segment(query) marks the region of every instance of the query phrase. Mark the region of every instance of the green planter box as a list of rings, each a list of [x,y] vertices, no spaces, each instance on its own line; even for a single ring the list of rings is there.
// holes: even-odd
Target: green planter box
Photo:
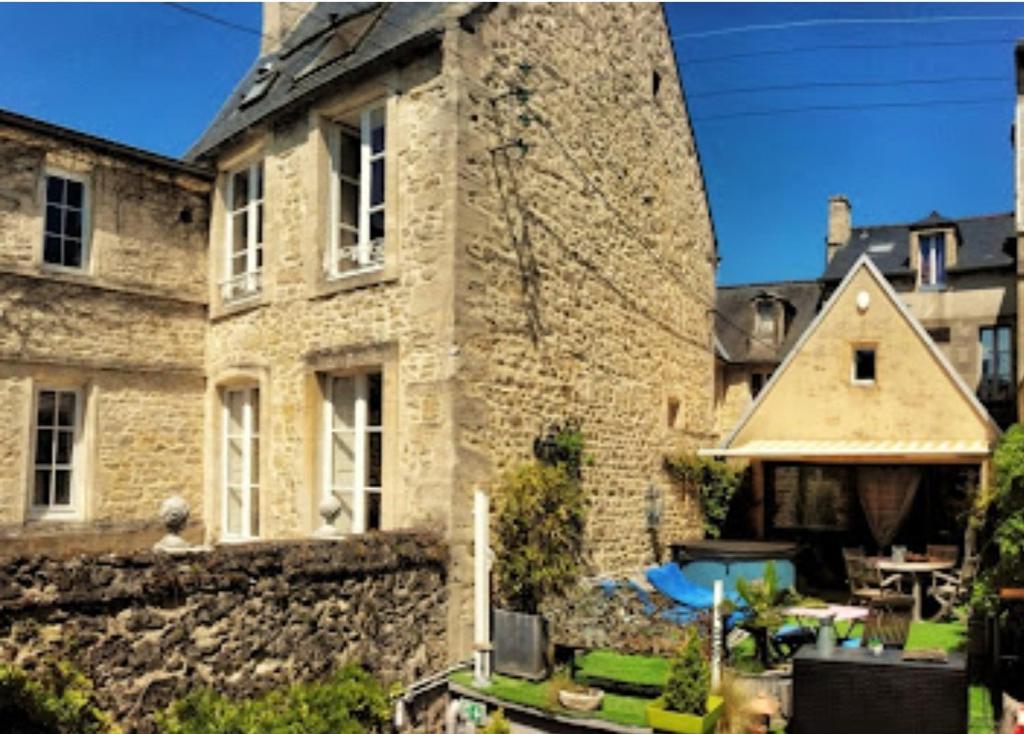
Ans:
[[[702,716],[665,710],[663,699],[657,699],[646,706],[646,716],[647,724],[657,731],[668,732],[675,734],[707,734],[714,731],[717,722],[721,715],[724,703],[723,699],[717,696],[709,696],[707,706],[708,713]]]

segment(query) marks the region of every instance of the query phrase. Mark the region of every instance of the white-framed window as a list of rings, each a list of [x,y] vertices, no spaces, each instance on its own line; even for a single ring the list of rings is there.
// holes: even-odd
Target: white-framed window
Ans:
[[[41,387],[35,391],[35,408],[33,430],[33,448],[34,458],[30,510],[31,515],[39,517],[76,516],[80,509],[80,491],[79,448],[82,420],[82,393],[76,390]]]
[[[852,376],[852,381],[856,384],[873,384],[876,379],[876,351],[875,347],[869,346],[854,347],[853,353]]]
[[[226,196],[225,257],[225,276],[221,283],[222,297],[225,301],[234,300],[259,293],[262,287],[264,190],[264,166],[261,160],[233,171],[228,175]]]
[[[260,516],[259,498],[260,460],[259,429],[259,390],[254,387],[226,389],[223,394],[223,466],[222,489],[222,537],[226,539],[245,539],[259,536]]]
[[[940,232],[932,234],[919,236],[919,277],[920,285],[926,287],[942,287],[945,283],[946,276],[945,257],[945,233]]]
[[[328,268],[330,276],[335,277],[382,266],[384,261],[385,218],[386,128],[384,106],[376,106],[362,111],[352,118],[339,121],[332,134],[331,157],[332,163],[331,206],[332,230]]]
[[[350,375],[326,375],[323,419],[322,484],[325,495],[332,492],[342,504],[342,512],[336,522],[338,529],[346,533],[358,533],[381,528],[383,452],[383,382],[381,373],[376,371]]]
[[[42,262],[47,266],[77,270],[86,270],[88,262],[89,200],[88,182],[84,177],[56,171],[46,171],[44,184],[45,202]]]

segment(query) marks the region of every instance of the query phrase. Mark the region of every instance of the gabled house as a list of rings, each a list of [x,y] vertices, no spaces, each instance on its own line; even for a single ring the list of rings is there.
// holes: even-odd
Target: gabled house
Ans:
[[[704,452],[715,456],[744,458],[751,462],[753,483],[749,522],[757,538],[812,540],[817,553],[838,555],[839,545],[904,543],[920,548],[927,542],[962,542],[961,519],[971,492],[988,481],[988,459],[1000,430],[971,388],[932,339],[870,257],[865,253],[852,265],[772,377],[717,449]]]
[[[661,466],[666,453],[695,448],[712,438],[714,242],[701,170],[663,11],[657,4],[267,3],[261,52],[182,164],[120,150],[125,177],[111,177],[64,136],[3,160],[16,175],[16,190],[0,177],[0,275],[24,287],[25,337],[47,349],[0,355],[0,395],[11,419],[0,426],[0,483],[6,551],[55,531],[57,517],[35,519],[25,506],[35,490],[30,437],[65,425],[31,401],[33,393],[61,405],[64,390],[85,390],[85,418],[72,440],[96,471],[37,463],[59,479],[69,470],[84,506],[105,508],[63,528],[123,550],[126,538],[106,518],[153,518],[166,496],[183,493],[192,504],[193,524],[208,544],[308,537],[324,523],[319,506],[330,497],[342,503],[335,527],[344,534],[413,527],[434,528],[451,542],[450,648],[455,656],[469,651],[472,491],[492,486],[505,468],[530,457],[534,439],[554,422],[580,419],[592,460],[583,477],[591,496],[588,553],[595,571],[629,571],[654,557],[645,498],[662,489],[661,543],[700,534],[699,504],[674,492]],[[95,248],[88,273],[41,266],[53,247],[43,228],[51,209],[82,211]],[[50,158],[98,185],[89,193],[47,198]],[[75,231],[58,229],[60,258],[75,260]],[[98,314],[109,329],[91,328]]]

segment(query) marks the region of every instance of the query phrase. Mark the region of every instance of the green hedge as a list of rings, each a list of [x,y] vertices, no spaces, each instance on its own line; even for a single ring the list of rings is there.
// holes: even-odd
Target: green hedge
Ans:
[[[121,731],[98,705],[90,680],[70,664],[62,661],[45,661],[29,672],[10,665],[0,665],[0,721],[5,732],[32,732],[36,734],[117,734]]]
[[[172,704],[166,712],[158,717],[158,723],[163,734],[361,734],[384,731],[389,721],[390,708],[387,694],[380,683],[360,668],[350,665],[323,682],[299,684],[253,699],[234,701],[209,690],[196,692]]]

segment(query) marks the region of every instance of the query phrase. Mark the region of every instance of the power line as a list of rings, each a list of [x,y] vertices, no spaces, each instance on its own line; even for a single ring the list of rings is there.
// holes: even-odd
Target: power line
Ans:
[[[227,28],[259,37],[270,39],[272,38],[257,30],[202,11],[177,2],[164,2],[160,4],[187,14],[194,16]]]
[[[775,91],[789,91],[806,89],[835,88],[896,87],[926,85],[989,82],[1006,82],[1006,76],[980,76],[974,77],[919,78],[911,79],[810,82],[722,89],[718,90],[692,92],[686,95],[690,99]]]
[[[987,104],[999,102],[1008,103],[1007,97],[989,97],[987,98],[930,100],[915,102],[903,102],[873,103],[857,105],[824,105],[802,106],[710,115],[703,115],[692,118],[696,122],[700,122],[748,117],[770,116],[774,115],[807,112],[832,111],[858,111],[876,109],[909,108]]]
[[[672,36],[673,39],[697,39],[745,33],[787,30],[799,28],[859,25],[897,25],[975,22],[1015,21],[1024,22],[1024,16],[919,16],[902,18],[823,18],[729,27]]]
[[[912,48],[953,47],[1005,44],[1017,42],[1017,37],[970,39],[942,41],[912,41],[893,43],[820,44],[785,48],[731,53],[712,56],[696,57],[688,59],[681,58],[682,66],[688,66],[769,56],[777,56],[824,51],[889,50],[904,50]]]

